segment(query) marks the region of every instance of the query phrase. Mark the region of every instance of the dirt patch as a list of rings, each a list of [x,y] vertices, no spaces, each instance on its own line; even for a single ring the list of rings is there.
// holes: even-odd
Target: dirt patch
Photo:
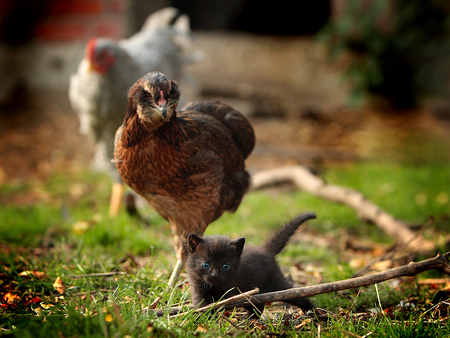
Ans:
[[[68,106],[68,100],[59,95],[32,94],[21,98],[17,105],[3,109],[0,115],[0,181],[22,180],[43,178],[48,175],[57,172],[75,170],[88,164],[92,156],[92,147],[89,141],[78,132],[79,124],[77,117]]]

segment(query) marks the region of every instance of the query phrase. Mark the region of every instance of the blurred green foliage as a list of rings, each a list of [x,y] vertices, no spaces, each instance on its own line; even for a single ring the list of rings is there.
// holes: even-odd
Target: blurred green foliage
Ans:
[[[348,0],[341,17],[335,20],[325,27],[319,36],[330,47],[330,55],[333,57],[351,54],[351,60],[346,69],[346,76],[354,89],[353,99],[359,101],[369,96],[386,98],[396,108],[410,108],[418,104],[421,98],[439,94],[448,89],[445,85],[450,70],[450,6],[447,0]]]

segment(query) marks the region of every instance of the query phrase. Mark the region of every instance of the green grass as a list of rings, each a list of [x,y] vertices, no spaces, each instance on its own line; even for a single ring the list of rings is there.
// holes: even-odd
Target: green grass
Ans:
[[[178,317],[158,317],[153,313],[140,312],[162,293],[161,308],[190,300],[189,289],[184,285],[170,294],[164,293],[174,258],[171,233],[165,221],[149,208],[142,211],[151,224],[147,225],[122,212],[115,220],[107,217],[110,182],[106,176],[84,172],[73,175],[55,175],[42,182],[16,182],[0,185],[0,199],[8,202],[0,208],[0,293],[3,305],[0,309],[0,336],[33,337],[122,337],[197,336],[204,337],[231,336],[246,337],[275,335],[309,337],[333,337],[362,337],[371,332],[370,337],[450,337],[450,323],[438,320],[449,315],[448,294],[439,296],[448,302],[440,304],[437,295],[438,290],[420,286],[416,283],[396,285],[388,282],[365,288],[315,296],[315,304],[336,314],[330,322],[304,322],[304,317],[290,317],[278,307],[269,310],[270,320],[247,321],[237,312],[230,313],[228,318],[237,318],[233,325],[218,315],[200,315],[190,312]],[[307,242],[291,242],[278,257],[284,271],[289,272],[291,266],[312,266],[323,282],[349,278],[355,272],[350,263],[353,253],[343,251],[344,238],[351,237],[391,246],[394,242],[373,225],[363,223],[349,207],[320,199],[301,191],[268,189],[248,193],[236,214],[226,214],[207,229],[207,234],[220,234],[235,238],[245,236],[248,244],[259,245],[278,227],[292,217],[304,211],[314,211],[318,217],[303,227],[305,232],[330,239],[329,247]],[[387,163],[358,163],[330,168],[322,175],[328,182],[346,186],[360,191],[368,198],[393,215],[414,224],[423,224],[432,216],[436,219],[425,233],[428,238],[438,240],[447,237],[450,211],[450,172],[448,164],[436,164],[419,166]],[[66,287],[63,298],[52,285],[58,276],[62,278]],[[22,271],[40,271],[46,274],[41,278],[19,275]],[[302,274],[311,284],[316,281],[314,271],[306,270]],[[13,305],[7,304],[4,298],[8,292],[19,297]],[[91,273],[128,272],[94,278]],[[378,296],[387,315],[379,314]],[[422,276],[442,277],[436,271]],[[409,305],[400,307],[401,301]],[[38,296],[40,301],[32,302]]]

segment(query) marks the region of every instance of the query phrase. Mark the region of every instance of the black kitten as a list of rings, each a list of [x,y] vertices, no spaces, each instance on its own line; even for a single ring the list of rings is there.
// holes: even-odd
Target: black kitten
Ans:
[[[189,254],[187,262],[187,270],[189,277],[192,295],[192,301],[195,306],[203,306],[234,295],[251,290],[257,286],[261,293],[276,291],[290,288],[294,285],[286,279],[275,260],[275,256],[280,253],[298,227],[307,220],[316,218],[314,213],[306,213],[291,220],[283,227],[274,233],[271,238],[261,247],[244,246],[245,238],[233,240],[220,236],[206,236],[202,238],[193,234],[189,234]],[[300,308],[306,312],[314,308],[313,304],[307,297],[285,301]],[[250,306],[247,310],[261,313],[265,306],[261,304],[255,309]]]

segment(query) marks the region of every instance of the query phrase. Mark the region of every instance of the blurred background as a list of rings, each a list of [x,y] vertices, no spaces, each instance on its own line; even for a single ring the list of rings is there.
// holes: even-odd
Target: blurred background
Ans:
[[[174,6],[190,16],[193,35],[192,51],[199,57],[186,67],[194,90],[185,100],[217,98],[237,108],[250,118],[256,130],[257,146],[247,165],[253,170],[293,163],[315,166],[359,160],[422,162],[448,162],[450,158],[450,28],[450,3],[442,0],[320,0],[295,4],[286,0],[265,5],[253,0],[193,0],[189,1],[97,0],[0,0],[0,183],[18,179],[41,178],[62,170],[77,170],[89,165],[92,155],[92,143],[78,132],[79,122],[68,101],[69,78],[82,59],[86,42],[93,36],[119,39],[128,37],[138,31],[148,15],[163,7]]]

